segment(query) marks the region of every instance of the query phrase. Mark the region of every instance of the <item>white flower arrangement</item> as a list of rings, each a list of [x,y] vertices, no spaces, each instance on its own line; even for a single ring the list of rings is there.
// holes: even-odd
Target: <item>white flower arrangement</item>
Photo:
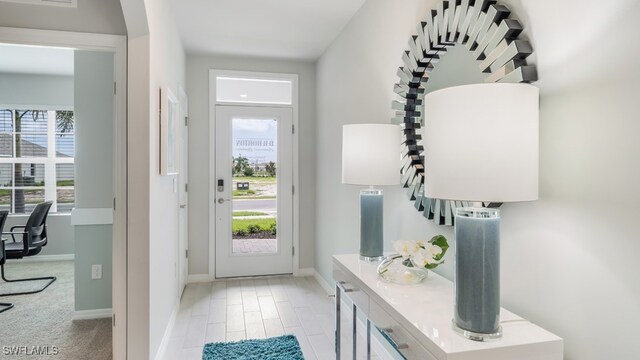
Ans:
[[[433,269],[444,262],[444,256],[449,247],[448,243],[445,237],[441,235],[437,235],[428,241],[421,240],[417,241],[401,240],[395,241],[393,245],[395,250],[403,257],[402,263],[406,266],[412,267],[414,266],[420,268]]]

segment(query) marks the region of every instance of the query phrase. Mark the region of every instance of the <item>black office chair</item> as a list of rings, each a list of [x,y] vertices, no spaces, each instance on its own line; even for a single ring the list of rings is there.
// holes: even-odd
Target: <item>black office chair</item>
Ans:
[[[5,264],[5,252],[4,239],[0,239],[0,266]],[[8,216],[8,211],[0,211],[0,233],[1,233],[5,223]],[[10,303],[1,303],[0,301],[0,313],[4,312],[14,307],[14,305]]]
[[[13,242],[6,242],[5,247],[5,255],[7,259],[19,259],[26,257],[37,255],[47,243],[47,234],[46,221],[52,202],[45,202],[37,205],[31,214],[25,226],[20,225],[11,227],[10,232],[1,234],[11,235]],[[43,280],[49,280],[43,287],[37,290],[23,292],[0,294],[0,296],[8,296],[32,294],[41,292],[55,281],[57,277],[44,277],[9,280],[5,278],[4,263],[0,267],[1,276],[4,281],[9,283],[14,282],[19,282]],[[16,241],[16,235],[22,235],[22,241]],[[24,229],[24,231],[15,231],[15,229]]]

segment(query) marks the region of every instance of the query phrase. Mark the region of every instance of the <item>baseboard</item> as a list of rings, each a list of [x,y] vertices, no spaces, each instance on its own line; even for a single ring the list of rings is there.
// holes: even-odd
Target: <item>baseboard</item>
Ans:
[[[187,278],[187,282],[188,284],[193,283],[213,282],[215,279],[208,274],[189,274]]]
[[[176,320],[180,305],[180,301],[178,300],[175,305],[166,328],[162,339],[157,352],[156,353],[155,360],[160,360],[164,359],[164,357],[169,341],[171,337],[171,334],[175,325]]]
[[[334,295],[335,291],[335,290],[315,269],[313,275],[316,280],[327,293],[329,295]]]
[[[72,320],[88,320],[95,319],[110,318],[112,315],[112,308],[102,309],[85,310],[75,311]]]
[[[30,257],[25,257],[21,259],[7,259],[7,262],[20,262],[24,263],[29,262],[43,262],[66,261],[71,261],[75,260],[75,254],[62,254],[60,255],[38,255]]]
[[[315,270],[314,268],[299,268],[294,274],[294,276],[302,277],[313,276],[314,276]]]

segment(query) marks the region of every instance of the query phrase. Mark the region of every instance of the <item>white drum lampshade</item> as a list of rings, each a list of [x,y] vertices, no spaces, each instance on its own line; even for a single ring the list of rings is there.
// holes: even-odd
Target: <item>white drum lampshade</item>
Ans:
[[[539,90],[530,84],[491,83],[452,87],[430,93],[425,96],[425,126],[423,132],[425,151],[425,196],[437,199],[501,203],[505,202],[538,200],[538,156]],[[456,209],[455,220],[456,260],[455,265],[455,299],[453,328],[467,338],[479,341],[501,338],[502,334],[499,317],[500,311],[500,211],[495,209],[461,207]]]
[[[390,124],[355,124],[343,126],[342,169],[342,183],[356,185],[400,185],[399,160],[400,126]],[[371,261],[381,260],[383,256],[383,191],[371,188],[360,191],[360,256],[362,260]]]
[[[538,143],[539,92],[537,87],[527,84],[490,83],[460,86],[443,89],[425,95],[425,126],[423,130],[425,149],[425,196],[432,198],[454,200],[496,202],[529,201],[538,199],[538,164],[539,160]]]

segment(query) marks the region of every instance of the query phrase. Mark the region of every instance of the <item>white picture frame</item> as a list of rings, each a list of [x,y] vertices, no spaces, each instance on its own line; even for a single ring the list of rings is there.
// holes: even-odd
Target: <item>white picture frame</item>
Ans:
[[[176,96],[166,87],[161,89],[159,98],[161,102],[160,106],[159,157],[160,174],[164,176],[172,176],[178,174],[178,143],[177,132],[179,103]]]

